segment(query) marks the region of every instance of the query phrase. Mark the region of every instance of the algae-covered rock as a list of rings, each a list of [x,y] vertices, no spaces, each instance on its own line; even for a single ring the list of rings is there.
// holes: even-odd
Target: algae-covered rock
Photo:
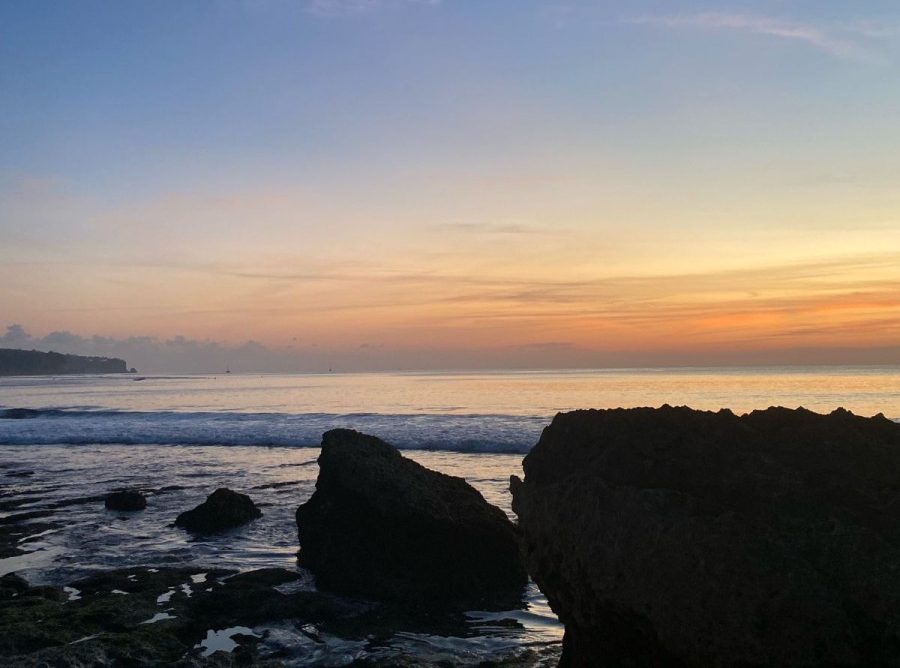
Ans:
[[[72,582],[66,587],[32,587],[19,576],[8,576],[0,580],[0,588],[16,592],[16,597],[0,597],[0,665],[31,666],[83,666],[106,665],[141,666],[279,665],[277,659],[258,655],[259,637],[238,634],[233,639],[240,645],[233,654],[219,652],[204,658],[201,643],[211,629],[254,626],[268,622],[323,623],[351,617],[360,610],[331,596],[311,591],[285,592],[277,589],[301,577],[297,570],[267,569],[237,574],[232,571],[194,568],[137,568],[104,572]]]

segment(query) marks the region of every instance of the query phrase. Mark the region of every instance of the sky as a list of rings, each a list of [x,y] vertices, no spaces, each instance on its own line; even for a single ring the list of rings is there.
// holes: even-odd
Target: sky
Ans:
[[[900,11],[895,0],[690,0],[106,0],[0,0],[0,346],[121,355],[144,371],[287,371],[846,363],[900,363]]]

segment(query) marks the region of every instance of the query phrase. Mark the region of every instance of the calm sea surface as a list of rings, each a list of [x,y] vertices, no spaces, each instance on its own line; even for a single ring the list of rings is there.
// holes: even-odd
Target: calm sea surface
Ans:
[[[33,377],[0,379],[0,494],[5,505],[0,517],[54,507],[47,530],[22,542],[27,554],[0,561],[0,574],[17,570],[35,582],[63,583],[92,570],[133,565],[200,565],[246,569],[277,565],[293,569],[298,545],[293,513],[313,492],[317,470],[315,461],[322,432],[333,427],[352,427],[382,437],[428,467],[468,479],[491,502],[510,513],[508,475],[521,472],[521,459],[556,412],[580,408],[682,405],[715,410],[724,407],[740,412],[777,405],[827,412],[841,406],[860,414],[900,418],[900,368],[892,367],[781,368],[398,374]],[[343,665],[357,658],[378,658],[431,665],[439,661],[471,666],[483,661],[513,660],[522,665],[552,665],[558,657],[562,628],[533,584],[524,595],[523,609],[489,614],[471,611],[469,632],[452,638],[401,632],[390,643],[375,648],[333,637],[313,653],[300,637],[290,665]],[[242,529],[214,538],[194,539],[169,525],[180,511],[193,507],[220,485],[248,493],[262,506],[264,517]],[[93,498],[119,486],[139,487],[149,494],[148,510],[128,517],[107,511]]]

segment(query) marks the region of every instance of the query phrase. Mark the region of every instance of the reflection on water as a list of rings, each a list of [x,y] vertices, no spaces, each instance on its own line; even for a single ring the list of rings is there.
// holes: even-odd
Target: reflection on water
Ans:
[[[841,406],[863,415],[883,414],[900,419],[900,367],[825,367],[709,369],[655,369],[478,373],[408,373],[291,375],[150,376],[138,383],[130,375],[82,377],[30,378],[0,378],[0,406],[27,408],[75,408],[147,411],[276,413],[494,415],[550,417],[557,412],[579,408],[655,406],[665,403],[714,410],[724,407],[740,412],[777,405],[827,412]]]

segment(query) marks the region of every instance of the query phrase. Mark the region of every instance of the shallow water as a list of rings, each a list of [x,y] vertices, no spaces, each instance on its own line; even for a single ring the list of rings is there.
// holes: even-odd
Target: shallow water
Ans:
[[[294,512],[315,490],[318,449],[247,446],[74,445],[0,446],[0,460],[8,465],[0,474],[4,503],[21,504],[0,514],[2,518],[19,513],[52,509],[52,516],[33,519],[54,525],[21,544],[33,553],[0,561],[0,572],[16,570],[34,583],[63,584],[93,571],[131,566],[201,566],[244,570],[274,566],[295,568],[298,545]],[[533,584],[526,591],[526,608],[505,613],[471,611],[465,636],[443,637],[417,633],[398,633],[388,644],[369,649],[366,644],[329,636],[313,647],[297,629],[280,628],[273,641],[293,646],[293,665],[341,664],[343,656],[389,659],[412,656],[426,664],[444,660],[454,663],[474,663],[520,656],[527,665],[550,664],[558,653],[563,629]],[[511,514],[508,475],[522,471],[520,455],[409,451],[404,454],[435,470],[466,478],[491,502]],[[217,488],[223,486],[249,494],[263,510],[263,517],[244,527],[220,535],[200,538],[170,526],[179,512],[191,508]],[[148,491],[148,509],[135,513],[107,511],[100,497],[107,491],[122,485]],[[196,580],[184,585],[193,588],[204,586]]]

